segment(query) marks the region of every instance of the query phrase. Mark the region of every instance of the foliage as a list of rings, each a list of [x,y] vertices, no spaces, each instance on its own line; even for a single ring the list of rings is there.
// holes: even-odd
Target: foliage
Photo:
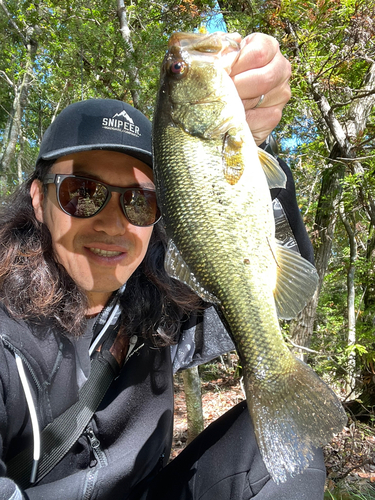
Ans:
[[[375,240],[375,167],[374,138],[375,134],[374,85],[371,71],[375,64],[375,0],[256,0],[250,2],[223,0],[218,2],[230,31],[237,31],[244,35],[254,31],[269,33],[278,39],[282,50],[292,63],[292,99],[276,132],[282,151],[294,174],[300,209],[316,251],[318,269],[321,277],[321,290],[310,348],[322,352],[321,356],[310,354],[309,361],[322,375],[328,371],[342,381],[350,368],[351,359],[355,356],[358,373],[375,374],[375,345],[373,334],[375,315],[375,276],[374,272]],[[85,98],[110,97],[134,103],[148,116],[152,117],[160,65],[169,36],[174,30],[194,30],[216,12],[216,1],[172,0],[168,2],[141,0],[124,4],[126,27],[120,32],[120,1],[44,0],[37,2],[30,0],[0,0],[0,39],[2,50],[0,61],[0,128],[1,190],[6,193],[33,168],[39,142],[47,126],[60,110],[70,103]],[[353,273],[356,342],[349,342],[348,275]],[[16,106],[21,106],[20,126],[16,131],[17,139],[8,164],[3,158],[16,122]],[[332,201],[329,192],[323,191],[324,181],[337,174],[337,198]],[[319,252],[325,246],[331,259],[322,264]],[[348,231],[352,232],[356,246],[355,259]],[[329,211],[324,220],[327,226],[319,226],[324,208]]]
[[[360,491],[356,490],[349,491],[349,493],[345,488],[345,490],[337,493],[328,491],[325,493],[324,500],[371,500],[375,498],[375,495],[370,492],[366,493],[365,497]]]
[[[353,376],[353,356],[355,361],[355,376],[361,390],[375,381],[375,342],[374,338],[375,310],[375,112],[375,0],[222,0],[218,1],[229,31],[237,31],[244,36],[257,30],[275,36],[292,65],[292,98],[276,131],[281,149],[294,174],[300,210],[315,249],[316,261],[321,280],[321,291],[314,310],[313,335],[306,338],[304,343],[310,343],[309,363],[325,378],[334,376],[337,388],[345,398],[345,384],[349,374]],[[194,30],[217,12],[215,0],[128,1],[123,6],[126,24],[120,32],[120,0],[37,0],[0,0],[0,192],[5,195],[32,170],[41,138],[51,120],[68,104],[87,98],[109,97],[133,103],[151,119],[161,62],[169,36],[175,30]],[[327,498],[361,498],[361,494],[353,491],[351,496],[327,491]],[[350,313],[354,307],[355,340],[349,340]],[[335,196],[326,188],[332,178],[335,182]],[[348,300],[350,286],[355,292],[353,305]],[[284,329],[289,337],[293,326],[285,323]]]
[[[6,146],[15,98],[23,77],[28,57],[27,39],[37,47],[31,70],[31,82],[23,101],[22,133],[24,148],[22,158],[24,174],[32,168],[37,152],[37,147],[45,130],[55,115],[70,103],[87,98],[114,98],[133,103],[132,91],[136,89],[141,97],[138,107],[151,118],[159,73],[159,69],[169,35],[175,30],[191,30],[200,25],[200,14],[205,9],[209,11],[213,6],[213,2],[172,1],[167,3],[142,0],[126,6],[126,18],[131,38],[131,46],[125,42],[121,35],[116,0],[104,1],[67,0],[62,3],[55,0],[44,0],[40,2],[7,0],[6,12],[0,7],[0,36],[2,51],[0,62],[0,138],[2,146]],[[13,184],[17,178],[17,157],[21,152],[18,144],[9,169],[3,165],[2,174],[8,176],[8,183]],[[137,73],[137,84],[131,77],[131,70],[135,66]]]

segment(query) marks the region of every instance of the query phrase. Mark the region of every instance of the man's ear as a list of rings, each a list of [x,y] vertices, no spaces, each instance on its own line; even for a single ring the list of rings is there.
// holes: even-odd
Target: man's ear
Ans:
[[[42,223],[44,222],[44,209],[43,211],[44,193],[43,186],[40,180],[34,180],[31,185],[30,190],[30,194],[32,201],[32,205],[34,209],[35,215],[38,221]]]

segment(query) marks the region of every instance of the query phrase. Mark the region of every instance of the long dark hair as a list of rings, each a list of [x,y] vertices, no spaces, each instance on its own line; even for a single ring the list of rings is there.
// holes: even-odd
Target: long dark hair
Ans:
[[[34,322],[48,320],[57,323],[70,335],[79,335],[83,332],[88,304],[85,293],[80,289],[61,264],[59,264],[53,250],[51,235],[46,225],[36,219],[30,194],[30,186],[35,179],[43,180],[54,162],[50,161],[40,161],[34,173],[27,181],[20,185],[10,197],[2,201],[0,209],[0,300],[14,317]],[[147,253],[142,263],[129,279],[121,301],[123,306],[122,327],[127,335],[140,335],[150,338],[158,345],[172,344],[179,329],[182,318],[190,312],[202,306],[200,299],[185,286],[168,276],[163,265],[166,246],[166,238],[161,222],[154,227]]]

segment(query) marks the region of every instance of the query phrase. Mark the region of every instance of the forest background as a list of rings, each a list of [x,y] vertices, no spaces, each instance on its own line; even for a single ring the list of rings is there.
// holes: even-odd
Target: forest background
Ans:
[[[221,0],[176,0],[160,2],[156,0],[57,0],[30,1],[24,0],[0,0],[0,196],[6,195],[32,171],[42,135],[51,121],[68,104],[82,99],[107,97],[128,101],[152,119],[160,66],[170,34],[174,31],[189,31],[200,29],[237,31],[244,36],[257,30],[277,37],[283,53],[292,63],[292,97],[274,134],[280,149],[280,155],[289,165],[295,177],[299,206],[315,250],[315,260],[320,279],[319,290],[295,320],[283,323],[286,342],[301,356],[350,403],[347,408],[357,418],[365,418],[368,423],[375,422],[375,150],[375,0]]]

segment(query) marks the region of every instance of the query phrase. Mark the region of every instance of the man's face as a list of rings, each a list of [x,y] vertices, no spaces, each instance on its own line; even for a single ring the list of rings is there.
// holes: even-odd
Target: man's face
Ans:
[[[52,236],[53,247],[59,261],[78,285],[87,293],[90,306],[89,315],[100,311],[112,293],[125,283],[142,261],[147,250],[153,227],[136,227],[126,220],[120,204],[120,193],[114,193],[105,208],[95,216],[87,219],[74,218],[64,213],[59,207],[56,195],[56,186],[52,184],[48,185],[47,195],[43,197],[43,189],[39,181],[34,181],[30,191],[37,219],[46,224]],[[59,158],[51,168],[50,173],[73,174],[91,178],[117,187],[140,187],[154,189],[152,169],[141,161],[122,153],[98,150],[76,153]]]

